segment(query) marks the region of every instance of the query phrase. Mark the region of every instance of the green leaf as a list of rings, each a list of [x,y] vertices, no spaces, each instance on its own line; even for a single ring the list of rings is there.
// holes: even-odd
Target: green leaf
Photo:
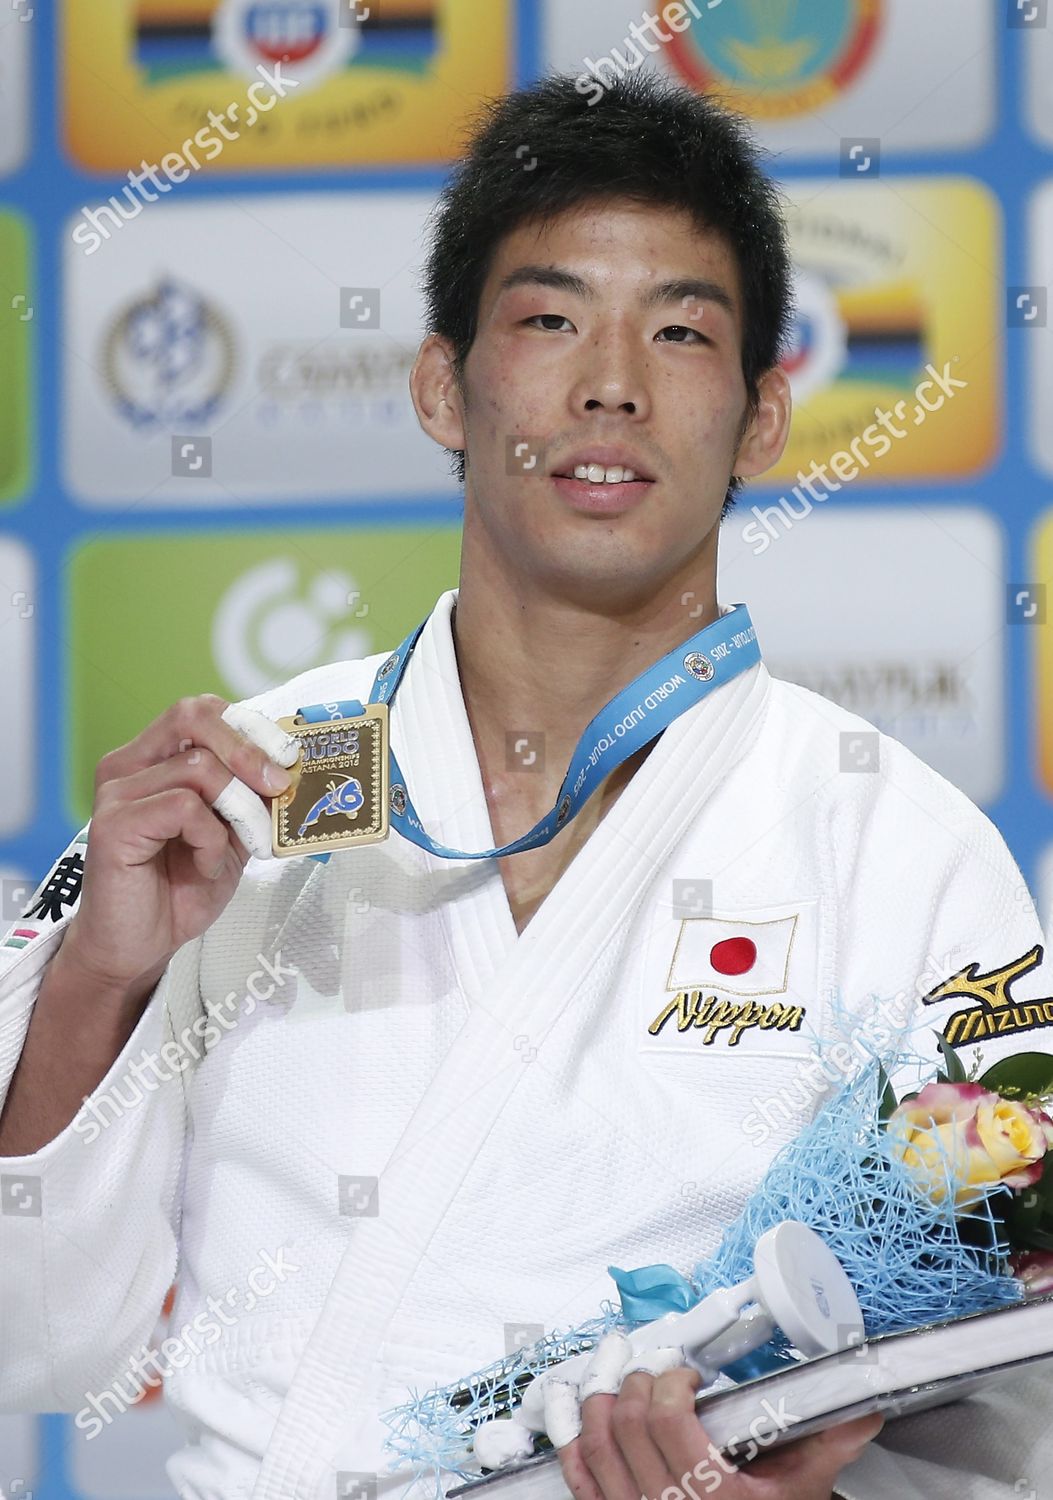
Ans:
[[[938,1032],[934,1032],[947,1069],[947,1079],[942,1081],[948,1081],[952,1083],[963,1083],[968,1082],[966,1070],[961,1060],[955,1051],[950,1046],[942,1034]]]
[[[890,1082],[882,1065],[879,1064],[879,1075],[878,1079],[879,1095],[879,1122],[885,1124],[897,1106],[897,1101]]]
[[[1015,1236],[1011,1236],[1014,1249],[1035,1249],[1049,1251],[1053,1251],[1053,1232],[1043,1229],[1034,1228],[1022,1235],[1018,1242]]]
[[[1013,1193],[1011,1203],[1002,1211],[1008,1237],[1014,1246],[1026,1243],[1028,1235],[1033,1231],[1053,1227],[1043,1223],[1046,1213],[1046,1202],[1036,1186]]]
[[[1008,1089],[1012,1091],[1007,1097],[1019,1097],[1023,1095],[1047,1095],[1053,1093],[1053,1054],[1034,1052],[1025,1052],[1002,1059],[992,1065],[977,1081],[986,1088],[1002,1094]]]

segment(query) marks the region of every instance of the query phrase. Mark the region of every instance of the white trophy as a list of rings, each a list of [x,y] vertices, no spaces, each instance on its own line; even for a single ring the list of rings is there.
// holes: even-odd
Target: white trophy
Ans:
[[[804,1224],[789,1219],[762,1234],[754,1250],[754,1275],[736,1286],[715,1291],[685,1312],[670,1312],[627,1335],[630,1363],[618,1367],[622,1378],[647,1352],[670,1347],[683,1350],[687,1363],[700,1373],[704,1387],[715,1382],[722,1367],[766,1344],[778,1327],[803,1358],[816,1357],[861,1343],[866,1337],[858,1299],[839,1261],[821,1238]],[[586,1351],[539,1374],[524,1391],[522,1402],[512,1415],[482,1423],[472,1438],[476,1456],[484,1468],[495,1469],[533,1454],[535,1433],[545,1432],[557,1448],[574,1437],[581,1395],[612,1388],[602,1373],[584,1393],[579,1388],[596,1351]],[[638,1367],[649,1368],[646,1357]]]

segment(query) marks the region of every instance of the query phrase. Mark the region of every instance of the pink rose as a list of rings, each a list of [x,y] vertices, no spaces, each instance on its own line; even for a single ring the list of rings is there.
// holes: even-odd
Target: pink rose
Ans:
[[[956,1207],[969,1207],[987,1195],[980,1189],[1001,1182],[1017,1191],[1033,1184],[1041,1178],[1046,1148],[1053,1143],[1053,1121],[1041,1110],[1030,1109],[1016,1101],[1008,1100],[976,1083],[938,1083],[926,1085],[916,1097],[899,1105],[888,1120],[888,1130],[903,1161],[912,1169],[920,1187],[936,1203],[943,1202],[950,1182]]]

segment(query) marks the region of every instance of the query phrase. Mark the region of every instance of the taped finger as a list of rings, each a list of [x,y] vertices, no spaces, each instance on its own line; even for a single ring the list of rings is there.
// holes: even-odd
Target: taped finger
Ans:
[[[681,1346],[662,1346],[657,1348],[646,1350],[632,1357],[625,1366],[622,1372],[623,1379],[631,1373],[640,1372],[656,1377],[678,1368],[689,1365],[685,1349]]]
[[[552,1378],[545,1381],[543,1388],[545,1416],[545,1430],[554,1447],[559,1449],[574,1441],[580,1435],[582,1426],[578,1390],[577,1385],[557,1378]]]
[[[224,710],[221,717],[227,724],[264,752],[269,758],[286,767],[292,766],[298,758],[300,747],[298,739],[283,730],[263,713],[241,704],[233,703]]]
[[[212,803],[213,810],[229,824],[252,855],[261,859],[273,858],[271,838],[271,817],[262,799],[237,778],[232,778]]]
[[[532,1456],[534,1451],[534,1435],[512,1417],[492,1419],[480,1425],[473,1434],[472,1445],[477,1458],[483,1467],[492,1470],[500,1468],[511,1462]]]
[[[580,1385],[580,1398],[582,1402],[590,1396],[597,1394],[617,1395],[620,1389],[626,1366],[632,1352],[628,1336],[614,1329],[605,1335],[598,1343],[584,1371]]]

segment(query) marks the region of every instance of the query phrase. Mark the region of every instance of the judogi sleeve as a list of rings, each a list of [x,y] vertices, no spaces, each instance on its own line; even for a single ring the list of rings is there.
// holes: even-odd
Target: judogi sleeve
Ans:
[[[832,846],[841,895],[841,993],[851,1001],[860,1024],[899,996],[935,1049],[934,1030],[949,1034],[967,1071],[978,1057],[981,1071],[1001,1057],[1024,1051],[1053,1051],[1053,977],[1040,921],[1023,877],[996,827],[965,797],[899,745],[883,738],[880,751],[890,762],[885,775],[875,779],[865,810],[843,807],[834,816]],[[835,1490],[847,1500],[924,1500],[953,1495],[956,1500],[1038,1500],[1053,1465],[1053,1375],[1018,1375],[1005,1385],[933,1410],[887,1422],[879,1437],[836,1479]]]
[[[199,939],[179,950],[152,994],[125,1047],[71,1122],[53,1139],[32,1154],[0,1159],[0,1410],[73,1411],[83,1407],[87,1394],[103,1392],[131,1355],[152,1337],[165,1295],[175,1276],[186,1128],[185,1077],[179,1059],[200,1048]],[[15,923],[0,940],[0,1108],[4,1102],[23,1047],[36,997],[78,904],[87,840],[83,832],[68,846]]]

